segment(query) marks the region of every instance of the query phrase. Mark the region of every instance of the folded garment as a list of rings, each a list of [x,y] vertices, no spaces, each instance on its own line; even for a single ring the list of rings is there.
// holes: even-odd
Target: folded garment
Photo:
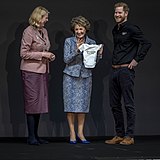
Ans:
[[[82,44],[83,45],[79,46],[78,50],[79,48],[80,52],[83,52],[83,61],[85,68],[94,68],[96,64],[97,55],[97,51],[102,47],[102,44],[97,45],[95,44],[84,44],[86,43]]]

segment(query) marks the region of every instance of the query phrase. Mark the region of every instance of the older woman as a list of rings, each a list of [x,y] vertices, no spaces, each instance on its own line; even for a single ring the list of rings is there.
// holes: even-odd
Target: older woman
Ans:
[[[84,17],[83,16],[79,16],[77,17],[72,18],[71,23],[71,29],[74,34],[74,36],[72,37],[66,38],[64,45],[64,61],[66,64],[66,66],[63,72],[64,72],[63,86],[64,104],[64,112],[66,112],[70,131],[70,143],[72,144],[76,144],[77,140],[82,143],[86,144],[91,143],[85,138],[83,129],[84,129],[85,116],[89,111],[91,93],[92,85],[92,73],[91,69],[86,69],[83,63],[82,52],[79,51],[79,46],[84,43],[91,44],[96,44],[96,42],[95,41],[91,39],[86,35],[90,28],[90,24],[88,20]],[[77,118],[78,126],[78,132],[76,135],[75,130],[75,118]],[[100,49],[98,53],[100,53],[98,55],[102,54],[102,49]]]
[[[48,36],[47,30],[43,27],[48,20],[48,15],[49,13],[47,9],[41,6],[37,6],[33,11],[29,19],[29,23],[30,25],[24,30],[23,35],[21,42],[21,47],[20,51],[21,61],[20,69],[21,69],[24,88],[25,111],[27,120],[28,130],[28,144],[34,145],[38,145],[42,143],[47,143],[47,141],[43,140],[38,137],[38,130],[40,115],[42,113],[47,113],[48,111],[48,78],[47,78],[49,71],[49,62],[54,60],[56,56],[52,53],[48,51],[50,47],[50,42]]]

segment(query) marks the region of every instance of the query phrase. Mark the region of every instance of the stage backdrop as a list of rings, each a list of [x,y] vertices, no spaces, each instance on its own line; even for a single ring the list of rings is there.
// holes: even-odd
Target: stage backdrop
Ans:
[[[56,54],[56,60],[50,64],[50,68],[51,70],[49,82],[49,113],[42,116],[39,131],[40,136],[53,137],[69,136],[68,126],[65,113],[63,111],[62,79],[64,66],[63,57],[63,44],[65,38],[72,35],[70,28],[70,22],[72,17],[80,15],[85,16],[91,23],[91,29],[89,33],[89,36],[97,41],[97,44],[104,43],[104,54],[102,59],[93,71],[93,86],[90,112],[87,116],[85,126],[85,134],[88,136],[109,136],[114,135],[114,127],[113,118],[110,110],[108,90],[108,78],[111,66],[111,59],[113,47],[113,43],[111,31],[115,23],[113,17],[113,6],[116,1],[110,0],[53,0],[45,0],[41,1],[35,0],[1,0],[0,19],[1,23],[0,28],[0,137],[23,137],[27,135],[26,123],[24,111],[23,95],[23,91],[19,67],[20,63],[20,59],[19,52],[22,33],[27,24],[29,16],[34,8],[40,5],[45,7],[50,11],[49,20],[46,26],[48,30],[50,39],[52,45],[51,50]],[[129,20],[140,26],[146,36],[152,43],[152,47],[144,61],[140,63],[136,69],[135,92],[135,101],[137,117],[136,118],[136,135],[160,135],[160,129],[159,125],[160,119],[159,112],[160,114],[160,76],[159,71],[160,65],[159,61],[160,57],[159,28],[160,28],[159,19],[159,6],[158,0],[149,1],[143,0],[127,0],[130,7]]]

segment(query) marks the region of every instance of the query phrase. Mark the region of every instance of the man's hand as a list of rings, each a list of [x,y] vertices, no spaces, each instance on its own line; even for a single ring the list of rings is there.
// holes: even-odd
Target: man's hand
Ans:
[[[128,66],[129,69],[132,69],[138,65],[138,62],[133,59],[129,65]]]

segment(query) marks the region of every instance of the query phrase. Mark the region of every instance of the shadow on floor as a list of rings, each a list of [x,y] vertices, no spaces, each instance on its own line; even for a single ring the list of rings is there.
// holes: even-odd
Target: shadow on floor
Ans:
[[[136,160],[160,160],[160,136],[136,136],[135,139],[135,144],[128,146],[124,146],[116,144],[117,145],[108,145],[104,143],[105,139],[108,139],[112,137],[86,137],[92,142],[89,144],[68,144],[68,137],[42,137],[49,140],[50,144],[45,144],[38,146],[34,146],[26,144],[26,138],[24,137],[17,138],[7,137],[0,137],[0,160],[9,160],[13,159],[18,160]]]

